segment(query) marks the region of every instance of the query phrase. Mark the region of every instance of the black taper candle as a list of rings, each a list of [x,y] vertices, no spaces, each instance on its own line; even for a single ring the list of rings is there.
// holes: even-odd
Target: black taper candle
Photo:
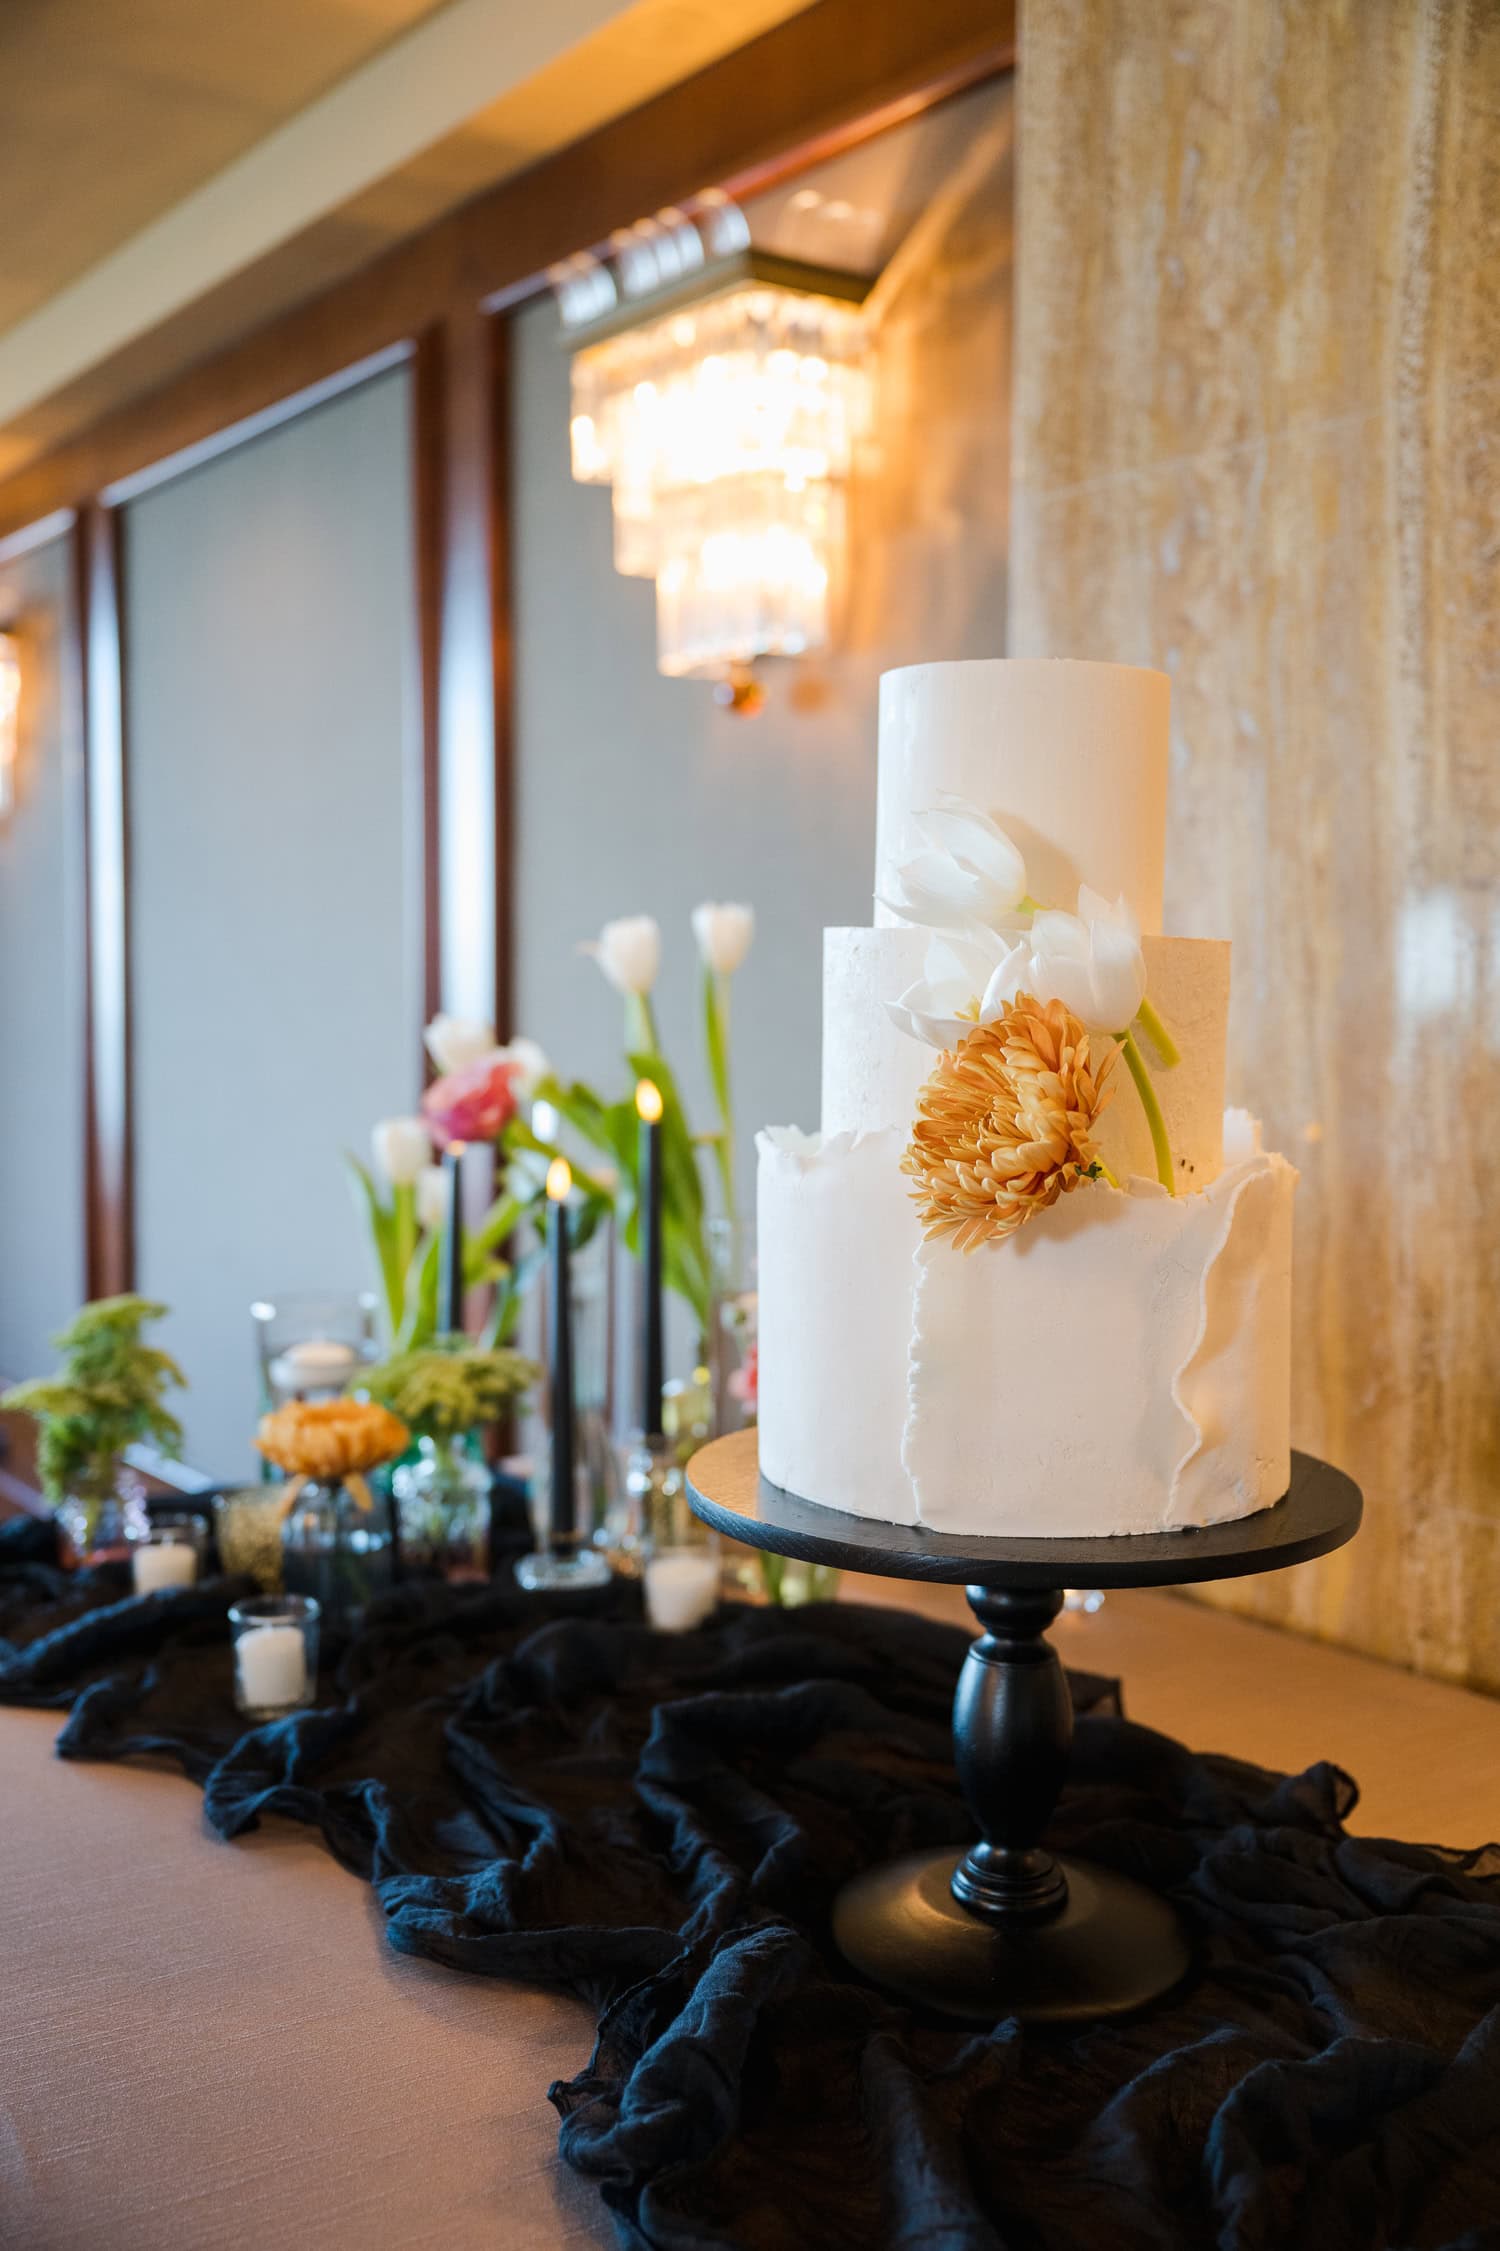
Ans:
[[[554,1547],[563,1542],[571,1549],[575,1527],[576,1485],[574,1463],[574,1381],[571,1310],[569,1230],[567,1200],[572,1181],[567,1161],[557,1158],[548,1171],[549,1235],[551,1458],[551,1532]]]
[[[464,1143],[452,1142],[445,1150],[443,1160],[447,1181],[447,1217],[440,1250],[439,1309],[440,1325],[445,1332],[455,1334],[462,1332],[464,1325],[464,1281],[463,1277],[461,1167]]]
[[[647,1078],[638,1083],[635,1102],[640,1120],[639,1175],[640,1242],[642,1286],[641,1430],[647,1438],[662,1435],[664,1366],[663,1329],[661,1128],[662,1100],[659,1088]]]

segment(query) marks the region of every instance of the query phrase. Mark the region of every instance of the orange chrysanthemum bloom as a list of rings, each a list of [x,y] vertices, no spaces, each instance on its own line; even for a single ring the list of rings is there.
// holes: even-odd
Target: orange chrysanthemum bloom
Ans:
[[[1096,1068],[1091,1062],[1089,1031],[1059,1000],[1043,1005],[1022,993],[992,1023],[978,1027],[942,1059],[921,1090],[913,1136],[901,1169],[913,1179],[925,1235],[930,1239],[949,1237],[965,1254],[987,1240],[1004,1238],[1089,1176],[1096,1161],[1091,1129],[1110,1092],[1104,1084],[1117,1052],[1111,1044]]]
[[[290,1475],[330,1483],[365,1472],[405,1450],[409,1437],[406,1425],[387,1409],[372,1402],[340,1398],[331,1400],[291,1403],[261,1418],[256,1443],[259,1451]]]

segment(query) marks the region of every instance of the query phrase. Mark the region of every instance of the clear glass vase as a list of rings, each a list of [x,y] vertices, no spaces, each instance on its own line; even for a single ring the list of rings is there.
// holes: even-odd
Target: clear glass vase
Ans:
[[[144,1480],[127,1468],[120,1468],[105,1485],[80,1487],[57,1504],[53,1513],[76,1563],[89,1566],[105,1562],[128,1562],[133,1547],[148,1536],[149,1527]]]
[[[416,1459],[402,1461],[390,1475],[403,1574],[461,1581],[483,1580],[489,1576],[490,1472],[474,1452],[467,1434],[445,1438],[421,1437]]]
[[[708,1223],[711,1287],[712,1292],[707,1346],[712,1402],[712,1432],[717,1437],[755,1424],[757,1412],[758,1340],[758,1305],[755,1281],[755,1232],[752,1220],[717,1218]]]
[[[390,1515],[378,1498],[344,1483],[325,1484],[309,1479],[301,1484],[282,1522],[281,1536],[284,1591],[317,1601],[325,1620],[344,1620],[390,1589],[394,1579]]]

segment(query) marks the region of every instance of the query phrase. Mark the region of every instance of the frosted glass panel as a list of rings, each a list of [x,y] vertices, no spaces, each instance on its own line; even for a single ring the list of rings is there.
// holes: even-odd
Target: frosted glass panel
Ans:
[[[414,712],[408,377],[388,375],[132,503],[125,518],[138,1282],[174,1308],[164,1339],[188,1369],[188,1459],[217,1477],[250,1469],[255,1397],[249,1302],[295,1289],[354,1290],[370,1280],[340,1151],[366,1148],[371,1121],[412,1104],[419,1084],[419,951],[409,874],[418,807],[408,804]]]
[[[82,915],[79,861],[80,757],[75,688],[63,669],[72,593],[69,544],[60,540],[0,569],[0,625],[17,633],[22,649],[21,753],[15,807],[0,823],[0,1166],[0,1376],[15,1377],[49,1371],[53,1358],[48,1340],[80,1302],[84,1292],[83,1181]]]

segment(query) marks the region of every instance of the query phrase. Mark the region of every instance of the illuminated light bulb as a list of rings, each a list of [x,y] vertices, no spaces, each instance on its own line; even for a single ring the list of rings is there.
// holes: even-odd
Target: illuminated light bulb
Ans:
[[[661,1092],[657,1085],[649,1079],[643,1078],[636,1085],[635,1100],[638,1116],[647,1124],[659,1122],[663,1113],[663,1100]]]
[[[548,1200],[554,1203],[564,1203],[571,1192],[572,1178],[571,1169],[566,1159],[559,1156],[551,1160],[546,1177],[546,1193]]]

